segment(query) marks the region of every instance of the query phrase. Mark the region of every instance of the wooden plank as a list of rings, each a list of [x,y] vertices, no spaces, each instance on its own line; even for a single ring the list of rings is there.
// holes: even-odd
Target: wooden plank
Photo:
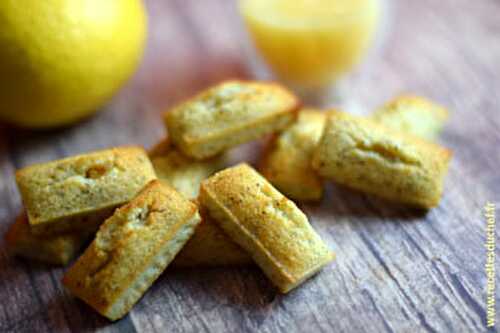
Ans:
[[[473,2],[465,0],[423,1],[404,1],[393,2],[391,25],[383,47],[370,63],[349,80],[348,98],[371,109],[399,92],[414,92],[437,100],[449,107],[452,116],[440,141],[455,151],[442,204],[426,215],[330,184],[325,199],[318,205],[302,205],[315,227],[338,255],[337,261],[300,288],[287,295],[279,295],[257,268],[167,270],[128,316],[117,323],[111,324],[64,291],[59,281],[64,271],[9,257],[0,242],[0,331],[51,332],[61,331],[162,332],[452,332],[485,331],[485,222],[480,214],[487,200],[500,203],[499,148],[500,60],[500,2],[492,0]],[[4,233],[20,209],[20,200],[13,179],[14,169],[30,164],[108,146],[133,143],[149,146],[165,134],[159,117],[162,111],[207,86],[225,78],[249,76],[243,36],[234,1],[146,0],[150,16],[150,35],[143,63],[135,77],[98,115],[74,127],[48,132],[26,132],[0,126],[0,234]],[[246,155],[259,149],[254,145],[238,154],[238,158],[257,158]]]

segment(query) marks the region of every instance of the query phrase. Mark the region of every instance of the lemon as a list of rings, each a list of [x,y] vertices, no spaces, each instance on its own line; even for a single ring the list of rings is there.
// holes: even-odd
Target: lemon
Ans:
[[[20,127],[41,128],[60,126],[73,123],[93,113],[115,93],[135,70],[142,54],[146,32],[146,17],[142,0],[0,0],[0,119]]]

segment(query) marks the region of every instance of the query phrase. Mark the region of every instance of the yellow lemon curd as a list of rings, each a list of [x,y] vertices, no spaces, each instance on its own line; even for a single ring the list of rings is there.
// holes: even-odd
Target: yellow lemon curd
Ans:
[[[241,0],[240,5],[240,10],[255,45],[273,72],[281,79],[293,85],[309,88],[323,87],[332,83],[340,76],[350,70],[359,62],[370,46],[375,34],[380,14],[380,5],[379,0]]]

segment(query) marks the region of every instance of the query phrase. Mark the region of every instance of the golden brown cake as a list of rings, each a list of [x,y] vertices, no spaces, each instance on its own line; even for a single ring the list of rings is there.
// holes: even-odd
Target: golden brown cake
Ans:
[[[69,270],[63,278],[64,285],[75,295],[83,300],[100,313],[112,320],[120,319],[129,311],[172,260],[192,235],[200,220],[197,206],[172,188],[158,180],[154,180],[147,185],[136,198],[117,210],[100,228],[95,239],[85,252]]]
[[[52,234],[70,231],[78,231],[82,230],[95,231],[100,223],[112,214],[115,208],[131,199],[151,180],[157,177],[144,149],[137,147],[119,147],[71,157],[64,159],[30,166],[17,171],[16,179],[29,220],[33,232],[37,234]]]
[[[155,145],[148,150],[148,156],[152,159],[155,157],[164,155],[168,153],[172,148],[173,150],[173,144],[172,146],[171,142],[168,137],[165,137],[165,138],[156,143]]]
[[[331,112],[328,117],[323,136],[316,150],[313,160],[313,166],[321,176],[356,189],[392,200],[401,202],[424,208],[430,208],[438,205],[443,189],[443,182],[448,169],[451,152],[445,148],[410,135],[384,127],[368,119],[337,112]]]
[[[310,225],[307,218],[294,203],[285,197],[278,191],[257,172],[246,164],[241,164],[219,172],[202,183],[200,194],[200,200],[203,207],[207,208],[210,215],[234,241],[247,251],[268,277],[278,288],[281,292],[286,293],[320,270],[325,265],[333,259],[333,254]]]
[[[208,266],[237,266],[248,265],[254,262],[251,258],[241,247],[231,240],[203,208],[199,208],[202,221],[196,229],[194,234],[178,254],[172,263],[172,266],[181,267]]]
[[[326,117],[326,113],[318,110],[308,109],[304,109],[299,112],[297,121],[271,140],[266,149],[261,160],[259,169],[264,177],[268,180],[280,191],[290,199],[300,201],[312,201],[321,199],[323,192],[323,181],[312,168],[311,163],[313,153],[321,137]]]
[[[86,241],[90,239],[91,232],[76,232],[50,236],[44,236],[36,235],[31,232],[26,213],[22,213],[16,219],[9,229],[6,234],[6,245],[8,252],[14,255],[51,264],[61,265],[65,265],[77,255]]]
[[[164,114],[171,142],[186,155],[196,159],[205,159],[216,155],[231,147],[256,139],[270,133],[281,130],[293,121],[299,105],[298,99],[286,89],[277,84],[260,82],[226,81],[201,93]]]
[[[250,256],[228,237],[208,215],[201,210],[202,221],[196,229],[194,234],[171,263],[172,266],[181,267],[210,266],[229,266],[246,265],[252,263]],[[225,158],[224,154],[202,161],[198,161],[185,156],[178,151],[170,143],[165,137],[148,152],[158,177],[166,182],[189,198],[197,198],[201,181],[207,178],[215,172],[221,169],[225,163]]]
[[[448,117],[448,111],[444,108],[422,97],[407,95],[402,95],[390,101],[378,109],[371,115],[371,119],[387,127],[430,140],[436,139]]]
[[[207,178],[214,173],[224,167],[226,159],[224,155],[220,155],[206,160],[201,161],[195,160],[185,156],[173,147],[167,145],[165,140],[154,148],[150,153],[150,157],[154,168],[158,178],[165,181],[188,198],[193,199],[198,196],[201,181]]]
[[[270,141],[264,153],[260,163],[260,171],[274,186],[288,197],[297,201],[312,201],[321,199],[323,191],[323,179],[312,169],[310,160],[322,134],[326,115],[322,110],[304,109],[299,112],[298,120]],[[443,108],[421,97],[413,96],[400,96],[387,103],[372,114],[370,118],[378,123],[396,130],[431,140],[435,139],[441,130],[448,116],[448,112]]]

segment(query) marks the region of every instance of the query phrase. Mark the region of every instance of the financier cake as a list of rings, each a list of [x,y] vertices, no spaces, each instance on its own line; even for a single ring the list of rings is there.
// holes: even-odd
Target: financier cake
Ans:
[[[230,148],[246,142],[260,138],[264,135],[281,130],[291,123],[295,118],[295,113],[299,106],[299,101],[294,95],[280,85],[273,83],[234,81],[226,81],[201,93],[164,114],[170,139],[184,154],[196,159],[205,159],[216,155]]]
[[[328,117],[323,136],[315,152],[312,163],[315,170],[324,178],[333,180],[343,185],[392,200],[405,203],[423,208],[430,208],[435,206],[439,203],[443,189],[443,184],[448,168],[451,152],[441,146],[381,125],[368,119],[339,112],[331,112]]]
[[[188,198],[193,199],[197,197],[199,192],[199,188],[202,181],[217,171],[223,168],[226,161],[225,155],[223,154],[204,160],[195,160],[186,156],[179,151],[168,142],[170,140],[166,139],[155,146],[149,154],[152,163],[158,178],[166,182]]]
[[[322,135],[327,113],[320,110],[304,109],[299,112],[297,121],[270,140],[260,161],[259,169],[262,173],[275,187],[292,200],[303,201],[313,201],[321,199],[323,191],[323,178],[312,168],[311,163],[312,156]],[[405,95],[396,98],[388,102],[371,114],[368,118],[388,128],[430,140],[435,140],[441,130],[448,115],[446,109],[422,97]]]
[[[32,230],[35,234],[50,234],[71,231],[88,230],[95,231],[100,223],[112,214],[114,209],[130,200],[151,180],[156,178],[153,167],[144,149],[137,147],[118,147],[89,153],[41,164],[32,165],[17,171],[16,179]]]
[[[379,108],[371,115],[371,119],[384,126],[410,134],[415,135],[428,140],[435,140],[443,127],[448,117],[448,111],[441,106],[433,102],[422,97],[409,95],[405,95],[394,98]]]
[[[100,313],[112,320],[120,319],[129,311],[172,260],[192,235],[200,220],[197,206],[168,185],[158,180],[153,180],[132,201],[118,209],[100,228],[95,239],[83,254],[64,276],[63,283],[72,293],[83,300]]]
[[[218,225],[209,215],[203,207],[200,207],[200,213],[202,220],[196,229],[193,235],[176,257],[172,263],[172,266],[179,267],[190,267],[201,266],[205,267],[228,266],[240,266],[252,264],[253,261],[249,254],[231,239]]]
[[[200,194],[200,202],[208,211],[210,215],[235,242],[244,248],[281,292],[286,293],[297,286],[317,272],[333,259],[333,254],[309,223],[307,218],[293,202],[285,197],[278,191],[263,177],[247,164],[241,164],[219,172],[202,183]]]
[[[26,213],[22,213],[16,219],[9,229],[6,234],[6,245],[8,252],[14,255],[51,264],[60,265],[65,265],[77,255],[86,241],[90,239],[92,232],[73,232],[50,236],[32,234]]]
[[[299,112],[297,121],[271,140],[266,148],[260,163],[259,169],[264,177],[270,181],[273,185],[290,199],[300,201],[313,201],[321,199],[323,192],[323,179],[312,170],[311,162],[312,156],[321,137],[326,118],[326,113],[318,110],[308,109],[304,109]]]

